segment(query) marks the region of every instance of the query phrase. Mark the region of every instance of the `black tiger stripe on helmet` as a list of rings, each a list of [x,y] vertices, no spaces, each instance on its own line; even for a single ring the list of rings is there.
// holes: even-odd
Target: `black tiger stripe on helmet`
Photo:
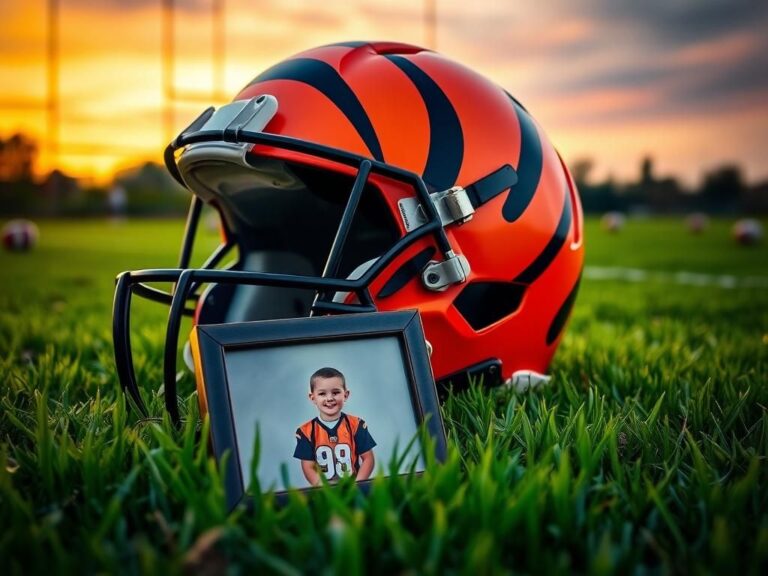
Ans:
[[[443,90],[426,72],[407,58],[396,55],[385,55],[392,62],[411,80],[421,96],[428,114],[430,133],[430,140],[428,156],[422,179],[436,190],[444,190],[455,185],[463,161],[464,145],[463,131],[456,110]]]
[[[258,83],[273,80],[291,80],[301,82],[315,88],[327,97],[347,118],[365,143],[373,158],[381,162],[385,160],[377,134],[369,117],[357,96],[334,67],[325,62],[309,58],[295,58],[280,63],[267,70],[255,78],[248,86]]]
[[[574,285],[549,326],[546,337],[546,344],[550,347],[557,339],[565,326],[566,322],[575,303],[579,288],[582,275],[581,271]]]
[[[529,266],[514,279],[513,282],[525,284],[529,284],[535,281],[550,265],[554,260],[565,242],[572,223],[572,208],[569,191],[565,189],[563,206],[560,218],[554,233],[545,247],[542,251]]]
[[[503,217],[510,223],[516,221],[525,211],[532,200],[539,184],[543,167],[543,154],[541,141],[535,124],[529,114],[511,95],[507,94],[514,108],[519,121],[521,142],[520,147],[520,155],[517,165],[518,181],[511,189],[502,210]]]

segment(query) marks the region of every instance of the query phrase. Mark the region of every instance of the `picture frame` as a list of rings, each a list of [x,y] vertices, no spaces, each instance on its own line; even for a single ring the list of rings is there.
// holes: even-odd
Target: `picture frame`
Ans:
[[[261,490],[272,490],[279,495],[291,489],[311,490],[322,482],[320,474],[332,483],[341,475],[353,473],[364,491],[377,473],[387,473],[394,454],[401,458],[400,474],[424,471],[422,436],[425,432],[433,440],[435,459],[445,460],[446,438],[419,312],[412,310],[194,326],[190,339],[201,412],[209,415],[211,448],[216,458],[223,463],[228,508],[233,509],[246,495],[257,437],[259,458],[255,468]],[[410,453],[399,453],[409,445]]]

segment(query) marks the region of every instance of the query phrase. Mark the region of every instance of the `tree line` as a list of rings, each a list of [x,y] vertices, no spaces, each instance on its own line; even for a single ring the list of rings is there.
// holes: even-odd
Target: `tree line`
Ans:
[[[590,178],[594,163],[587,158],[574,162],[571,167],[572,176],[579,190],[584,212],[601,214],[612,211],[632,213],[642,212],[653,214],[682,214],[694,212],[704,212],[716,215],[755,215],[768,214],[768,181],[751,184],[747,183],[742,168],[735,164],[725,164],[707,171],[698,187],[687,188],[675,177],[657,177],[654,173],[653,157],[648,156],[642,159],[637,180],[620,183],[609,177],[600,182],[595,182]]]
[[[149,162],[117,174],[110,185],[100,186],[86,185],[56,169],[42,178],[36,176],[35,163],[38,149],[37,142],[22,134],[15,134],[5,140],[0,137],[0,216],[96,216],[112,214],[139,215],[169,215],[184,214],[188,205],[189,193],[178,185],[160,164]],[[741,167],[735,164],[726,164],[708,171],[697,188],[686,188],[674,177],[656,177],[652,156],[642,158],[637,180],[628,182],[618,182],[611,178],[596,183],[592,177],[594,162],[590,159],[577,160],[571,164],[571,172],[578,187],[585,212],[600,214],[612,211],[631,213],[682,214],[693,212],[728,215],[755,215],[768,214],[768,180],[755,184],[747,183]]]

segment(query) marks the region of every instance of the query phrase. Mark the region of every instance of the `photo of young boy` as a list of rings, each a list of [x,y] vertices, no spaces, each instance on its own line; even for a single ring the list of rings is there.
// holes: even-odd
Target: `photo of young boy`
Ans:
[[[344,375],[336,368],[324,367],[314,372],[310,378],[309,400],[318,408],[318,416],[300,426],[296,431],[297,441],[293,456],[301,461],[301,469],[307,481],[313,486],[321,485],[321,473],[330,481],[335,481],[346,475],[352,475],[358,480],[369,479],[375,464],[373,449],[376,445],[363,419],[343,412],[344,405],[350,395]]]
[[[416,416],[400,338],[388,336],[353,338],[233,350],[226,358],[227,376],[241,474],[246,484],[253,475],[262,490],[286,491],[295,488],[303,489],[328,482],[333,483],[346,475],[363,482],[378,474],[390,475],[393,458],[400,463],[397,473],[405,474],[426,469],[420,442],[412,443],[418,432],[419,421]]]

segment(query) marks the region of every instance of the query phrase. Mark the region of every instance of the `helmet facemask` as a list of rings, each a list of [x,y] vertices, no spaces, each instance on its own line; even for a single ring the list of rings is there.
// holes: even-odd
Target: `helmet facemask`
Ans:
[[[178,268],[127,272],[118,277],[113,321],[116,361],[121,383],[144,413],[132,364],[129,328],[132,293],[171,305],[165,342],[164,383],[166,406],[174,420],[178,419],[175,378],[180,318],[188,313],[198,324],[331,313],[418,310],[426,338],[434,345],[430,361],[438,385],[450,381],[460,389],[473,377],[484,375],[484,384],[516,381],[547,372],[575,302],[584,259],[581,208],[576,187],[554,146],[529,112],[500,85],[459,63],[421,47],[389,42],[344,42],[313,48],[274,64],[245,85],[230,104],[204,113],[165,150],[166,166],[178,182],[194,192]],[[201,268],[188,269],[201,208],[205,203],[219,211],[226,239]],[[225,270],[216,269],[234,248],[238,252],[235,265]],[[170,282],[171,291],[157,290],[146,282]]]
[[[225,164],[199,158],[195,164],[185,166],[185,179],[194,193],[217,207],[229,237],[238,245],[239,253],[238,270],[321,277],[354,184],[353,174],[248,152],[244,157],[245,165]],[[376,260],[400,239],[401,233],[379,189],[370,181],[364,186],[335,276],[348,279],[362,265]],[[233,294],[232,307],[220,321],[245,321],[308,316],[314,295],[313,291],[261,286],[238,286]],[[201,312],[207,323],[214,321]]]
[[[167,147],[165,158],[169,170],[180,183],[194,192],[178,269],[130,271],[118,276],[113,317],[116,362],[121,383],[141,412],[146,413],[133,370],[130,337],[130,303],[132,294],[171,304],[165,348],[164,393],[167,408],[173,420],[178,421],[175,374],[181,316],[196,314],[185,303],[200,300],[196,318],[205,323],[305,316],[320,313],[368,312],[377,311],[369,290],[371,283],[390,263],[413,244],[429,236],[445,262],[457,262],[436,208],[420,175],[344,151],[259,131],[275,113],[273,98],[261,96],[252,100],[235,102],[215,112],[209,109]],[[226,240],[200,269],[188,268],[203,201],[216,207],[221,214]],[[394,185],[418,201],[422,222],[413,230],[400,229],[376,182]],[[240,251],[238,262],[228,270],[214,269],[235,245]],[[167,293],[145,285],[149,282],[174,282],[173,290]],[[206,301],[219,289],[213,313],[206,313]],[[206,283],[210,286],[205,294],[199,292]]]

